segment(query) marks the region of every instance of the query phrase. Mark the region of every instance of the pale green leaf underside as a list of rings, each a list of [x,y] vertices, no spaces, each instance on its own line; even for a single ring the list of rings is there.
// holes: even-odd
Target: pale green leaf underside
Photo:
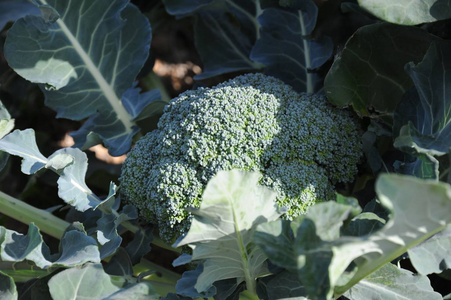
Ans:
[[[279,215],[274,204],[276,193],[258,184],[261,176],[259,173],[247,173],[236,169],[229,172],[221,171],[208,183],[204,193],[200,209],[193,212],[194,218],[190,230],[185,238],[180,242],[179,246],[189,244],[193,249],[193,260],[204,260],[204,269],[194,287],[200,292],[207,290],[213,282],[223,279],[234,278],[246,281],[247,285],[252,285],[257,277],[266,272],[264,263],[266,257],[258,246],[251,244],[251,235],[256,226],[261,223],[277,219]],[[252,290],[251,286],[247,287]]]
[[[428,22],[434,22],[440,20],[446,19],[451,17],[451,11],[448,0],[395,0],[397,1],[389,0],[358,0],[360,6],[383,20],[394,23],[404,25],[415,25]]]
[[[53,299],[67,300],[78,299],[129,299],[158,299],[157,295],[147,283],[141,283],[130,286],[126,288],[120,288],[113,284],[111,278],[103,269],[101,264],[87,264],[82,267],[73,268],[65,270],[52,277],[48,283],[50,292]]]
[[[383,267],[371,274],[361,281],[344,295],[353,300],[380,299],[400,299],[398,300],[418,299],[439,300],[443,298],[436,292],[434,292],[427,277],[416,274],[404,269],[399,268],[390,263],[383,266]]]
[[[388,175],[381,175],[376,184],[376,190],[380,200],[392,213],[391,218],[382,229],[367,237],[353,238],[344,244],[333,247],[334,257],[333,264],[343,265],[343,261],[351,261],[358,257],[357,264],[358,269],[351,280],[345,286],[351,286],[367,275],[378,269],[382,265],[391,261],[411,248],[444,229],[451,223],[451,186],[433,181],[421,180],[410,176]],[[344,269],[334,274],[336,282]],[[337,291],[344,291],[341,287]]]
[[[35,133],[33,129],[28,129],[24,130],[16,130],[9,134],[0,140],[0,150],[4,151],[12,155],[18,156],[22,158],[22,172],[26,174],[33,174],[45,167],[46,168],[54,171],[61,176],[58,178],[58,194],[60,198],[80,211],[84,211],[91,208],[94,208],[112,198],[116,192],[116,187],[113,183],[110,188],[110,192],[105,200],[99,199],[90,189],[85,182],[85,178],[88,164],[86,154],[77,148],[66,148],[58,150],[48,158],[41,154],[36,143]]]

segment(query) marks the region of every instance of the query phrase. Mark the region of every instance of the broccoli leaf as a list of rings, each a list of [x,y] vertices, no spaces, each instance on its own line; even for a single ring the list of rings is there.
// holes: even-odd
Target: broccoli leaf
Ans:
[[[96,208],[100,205],[106,205],[107,202],[114,200],[117,188],[112,182],[108,196],[103,201],[93,193],[85,183],[85,177],[87,170],[88,163],[86,154],[77,148],[66,148],[58,150],[48,158],[42,155],[39,150],[36,143],[35,134],[33,129],[27,129],[22,131],[16,130],[6,136],[0,140],[0,149],[9,153],[23,158],[22,165],[22,172],[26,174],[32,174],[43,168],[46,168],[54,171],[60,176],[58,180],[58,194],[60,198],[80,211],[85,211],[91,208]]]
[[[238,170],[227,171],[221,171],[209,181],[204,192],[202,202],[199,210],[192,210],[194,217],[191,227],[187,235],[176,246],[189,245],[193,248],[192,259],[203,261],[204,270],[199,276],[195,287],[198,292],[207,291],[215,281],[230,278],[237,278],[238,283],[245,280],[248,289],[255,292],[255,279],[267,272],[264,264],[266,257],[258,246],[254,245],[251,241],[251,235],[258,224],[277,219],[280,214],[276,210],[274,202],[276,193],[258,184],[261,176],[259,173],[248,173]]]
[[[23,159],[21,167],[22,172],[29,175],[34,173],[46,166],[48,159],[41,154],[36,143],[34,129],[27,129],[22,131],[16,130],[6,136],[0,140],[0,150],[7,152],[10,154],[22,157]]]
[[[203,265],[199,264],[195,270],[187,271],[184,272],[181,279],[177,280],[176,289],[177,294],[188,297],[195,298],[199,297],[206,298],[213,297],[216,293],[216,287],[212,286],[205,292],[201,293],[197,292],[194,287],[197,281],[199,276],[203,271]]]
[[[406,70],[411,77],[416,87],[417,93],[413,92],[407,94],[405,99],[400,104],[396,112],[397,116],[394,131],[396,132],[399,128],[399,135],[396,139],[394,145],[398,148],[410,154],[415,155],[418,153],[423,153],[431,155],[442,155],[448,153],[451,143],[451,114],[449,113],[451,109],[451,102],[449,98],[451,94],[451,80],[449,73],[451,70],[451,57],[447,54],[451,52],[451,43],[443,41],[432,44],[421,62],[416,65],[410,63],[406,66]]]
[[[241,71],[249,71],[262,68],[262,65],[251,60],[249,57],[252,47],[258,38],[260,25],[258,24],[257,17],[260,12],[260,6],[259,1],[218,0],[202,1],[184,1],[186,2],[164,0],[168,12],[180,17],[191,15],[196,15],[195,32],[195,44],[203,63],[203,72],[195,77],[197,79],[204,79],[227,73]]]
[[[123,0],[75,1],[35,0],[42,12],[42,16],[27,16],[17,21],[9,31],[5,46],[5,56],[10,66],[20,75],[30,81],[38,83],[46,96],[46,104],[57,111],[59,117],[79,120],[90,117],[91,129],[103,139],[113,155],[123,154],[130,148],[132,136],[139,130],[132,118],[121,102],[122,96],[128,88],[132,87],[138,73],[148,56],[151,32],[147,18],[134,6]]]
[[[331,297],[334,293],[339,296],[368,275],[413,247],[446,228],[451,221],[451,187],[446,184],[422,180],[410,176],[390,175],[381,175],[376,184],[376,190],[382,204],[390,211],[391,217],[383,227],[383,220],[366,212],[353,218],[356,212],[354,207],[332,202],[315,204],[301,220],[293,222],[291,227],[297,231],[293,238],[287,238],[290,234],[288,227],[282,227],[280,221],[259,225],[254,236],[256,243],[260,245],[273,263],[289,270],[297,272],[299,280],[303,283],[307,292],[310,297]],[[438,250],[433,254],[437,259],[447,254],[447,249]],[[331,231],[327,229],[330,224],[336,224]],[[360,231],[361,235],[355,236]],[[414,226],[411,220],[415,220]],[[344,231],[350,225],[350,229]],[[291,255],[291,259],[286,257]]]
[[[276,263],[279,266],[293,272],[297,270],[297,264],[293,247],[294,238],[290,222],[286,220],[279,219],[275,221],[264,223],[258,226],[258,228],[253,237],[254,242],[261,247],[271,261]]]
[[[265,65],[267,74],[277,77],[294,87],[298,91],[315,93],[318,89],[319,76],[311,71],[311,70],[319,67],[331,57],[333,50],[333,44],[330,38],[323,37],[315,41],[308,38],[315,26],[318,12],[318,8],[313,1],[308,0],[306,1],[298,1],[284,9],[278,8],[271,8],[265,9],[258,19],[261,25],[260,37],[253,48],[251,54],[252,59]]]
[[[147,283],[141,283],[128,286],[121,288],[112,283],[112,279],[103,269],[101,264],[86,264],[86,265],[65,270],[57,274],[50,279],[48,284],[52,298],[55,299],[67,300],[76,298],[89,299],[143,299],[158,299],[159,297]]]
[[[325,79],[324,89],[329,100],[334,104],[341,107],[351,105],[361,115],[369,115],[374,109],[378,115],[390,119],[397,105],[402,99],[402,95],[413,85],[411,80],[404,70],[405,64],[411,61],[419,62],[423,57],[432,41],[438,39],[421,28],[401,26],[387,23],[377,23],[377,24],[365,26],[357,30],[347,42],[341,54],[334,62]],[[414,49],[410,45],[415,45]]]
[[[390,175],[381,175],[376,184],[376,191],[382,204],[391,211],[391,218],[383,228],[369,236],[365,236],[356,241],[355,247],[359,248],[359,243],[363,242],[362,246],[366,249],[367,254],[358,255],[359,259],[355,260],[357,270],[348,283],[337,289],[344,292],[342,288],[353,284],[381,266],[402,254],[409,249],[419,244],[447,227],[451,222],[451,189],[449,185],[430,180],[423,180],[408,176]],[[343,256],[349,256],[345,252],[341,252]]]
[[[0,3],[0,30],[3,29],[6,24],[10,21],[14,21],[24,16],[31,14],[35,15],[39,15],[40,12],[38,8],[29,1],[27,0],[2,0]]]
[[[91,208],[95,208],[104,203],[112,199],[116,192],[116,187],[113,183],[110,188],[110,192],[106,199],[102,200],[91,191],[85,182],[85,178],[88,164],[86,154],[77,148],[65,148],[57,151],[57,153],[61,153],[68,154],[73,157],[73,163],[64,168],[57,182],[58,184],[58,193],[59,197],[79,211],[84,211]]]
[[[451,227],[448,227],[417,246],[408,250],[409,258],[412,264],[420,274],[440,273],[450,268],[451,264],[451,258],[447,250],[451,248]]]
[[[163,0],[164,3],[167,11],[169,14],[178,16],[182,16],[191,14],[205,6],[216,0],[201,0],[189,1],[167,0]]]
[[[433,156],[426,154],[417,154],[412,161],[408,158],[405,159],[408,160],[403,162],[399,161],[395,161],[394,166],[396,172],[400,174],[411,175],[419,178],[426,179],[437,179],[438,181],[439,175],[439,164],[437,160]]]
[[[305,297],[306,295],[305,289],[299,280],[291,272],[287,271],[282,271],[274,276],[266,277],[259,281],[259,285],[264,286],[268,297],[268,299],[284,299],[309,300]]]
[[[116,252],[111,258],[105,266],[104,269],[109,275],[121,276],[126,277],[126,279],[133,277],[133,268],[132,263],[128,254],[124,248],[119,247]]]
[[[102,259],[111,255],[115,252],[120,245],[122,241],[122,237],[118,233],[117,228],[122,222],[138,218],[136,208],[130,205],[126,205],[120,213],[112,214],[114,213],[103,215],[97,222],[97,240],[102,246],[100,249]]]
[[[11,131],[14,127],[14,119],[12,119],[10,114],[1,101],[0,102],[0,139],[1,139],[7,134],[11,132]]]
[[[11,299],[13,300],[18,299],[18,294],[17,292],[15,283],[13,279],[9,276],[5,274],[0,271],[0,299]]]
[[[415,274],[407,270],[399,268],[389,262],[377,270],[366,277],[344,294],[347,297],[353,300],[380,299],[424,299],[439,300],[443,298],[440,295],[432,289],[429,280],[426,276]]]
[[[11,116],[1,101],[0,102],[0,141],[5,135],[9,134],[14,127],[15,120],[11,118]],[[0,171],[3,169],[7,162],[9,158],[9,154],[6,152],[0,151]]]
[[[31,222],[27,235],[24,235],[0,226],[0,255],[2,261],[21,262],[19,261],[28,260],[34,262],[39,268],[48,268],[54,266],[74,266],[81,265],[87,262],[100,262],[100,257],[96,241],[91,237],[87,236],[86,233],[76,230],[67,231],[62,238],[60,246],[62,252],[58,255],[50,255],[49,248],[44,242],[38,228]]]
[[[140,228],[136,233],[135,231],[134,237],[132,241],[128,243],[125,249],[129,256],[133,265],[139,263],[143,255],[150,252],[151,248],[150,244],[153,240],[153,236],[152,232],[153,228]]]
[[[451,11],[448,0],[397,0],[396,2],[389,0],[358,0],[359,5],[379,18],[386,21],[403,25],[414,25],[451,18]]]

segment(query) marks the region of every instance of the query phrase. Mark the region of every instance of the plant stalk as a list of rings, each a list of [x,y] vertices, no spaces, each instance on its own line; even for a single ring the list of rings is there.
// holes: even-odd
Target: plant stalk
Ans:
[[[0,211],[1,213],[19,221],[25,224],[29,224],[32,222],[43,232],[57,239],[61,239],[65,230],[70,224],[63,220],[44,210],[36,208],[26,203],[0,191]]]
[[[0,213],[17,220],[25,224],[29,224],[32,222],[43,232],[57,239],[61,239],[66,229],[70,224],[70,223],[61,219],[46,211],[32,206],[22,201],[0,191]],[[180,274],[176,273],[143,258],[139,264],[134,267],[135,270],[140,270],[141,272],[145,270],[155,270],[159,275],[152,275],[150,280],[165,283],[171,283],[174,287],[177,280],[181,278]],[[130,228],[136,232],[138,228],[131,228],[130,226],[135,226],[130,223],[128,223]],[[172,252],[177,249],[171,248]]]

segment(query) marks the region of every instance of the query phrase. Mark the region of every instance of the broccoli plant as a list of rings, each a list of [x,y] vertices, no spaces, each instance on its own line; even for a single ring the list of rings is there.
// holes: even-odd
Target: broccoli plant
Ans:
[[[191,220],[186,207],[199,207],[202,194],[206,184],[218,171],[237,169],[262,172],[261,184],[277,191],[276,203],[287,210],[285,217],[291,219],[303,213],[314,203],[335,199],[334,183],[353,181],[362,152],[358,123],[348,111],[335,108],[329,104],[324,96],[298,93],[278,79],[258,73],[240,76],[211,88],[203,88],[183,93],[169,103],[159,121],[158,129],[149,133],[139,141],[129,154],[123,166],[120,181],[122,195],[126,202],[135,205],[146,220],[158,224],[160,236],[170,243],[188,231]]]
[[[450,11],[445,1],[429,0],[390,1],[386,0],[330,1],[296,0],[152,0],[1,0],[0,9],[0,73],[0,299],[266,299],[450,299],[451,152]],[[122,165],[107,164],[90,153],[101,145],[113,156],[127,157]],[[180,79],[182,90],[173,82],[181,69],[194,63],[197,70]],[[71,134],[74,146],[63,147],[60,136]],[[168,81],[160,71],[177,63]]]

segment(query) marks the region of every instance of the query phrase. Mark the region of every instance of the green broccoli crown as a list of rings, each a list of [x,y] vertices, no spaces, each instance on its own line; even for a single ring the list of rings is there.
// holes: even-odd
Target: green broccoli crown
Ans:
[[[170,242],[189,230],[191,216],[185,211],[186,207],[199,207],[202,193],[208,181],[220,170],[230,170],[236,168],[248,171],[260,171],[263,175],[260,183],[278,192],[277,204],[288,209],[284,217],[291,219],[305,212],[308,207],[316,202],[335,199],[334,184],[352,181],[357,171],[357,165],[362,153],[358,124],[349,112],[335,108],[322,96],[298,93],[278,79],[261,74],[246,74],[210,88],[203,88],[183,93],[168,104],[158,124],[158,129],[151,132],[139,140],[129,154],[123,166],[121,177],[121,194],[125,201],[138,207],[142,217],[158,225],[161,237]]]

